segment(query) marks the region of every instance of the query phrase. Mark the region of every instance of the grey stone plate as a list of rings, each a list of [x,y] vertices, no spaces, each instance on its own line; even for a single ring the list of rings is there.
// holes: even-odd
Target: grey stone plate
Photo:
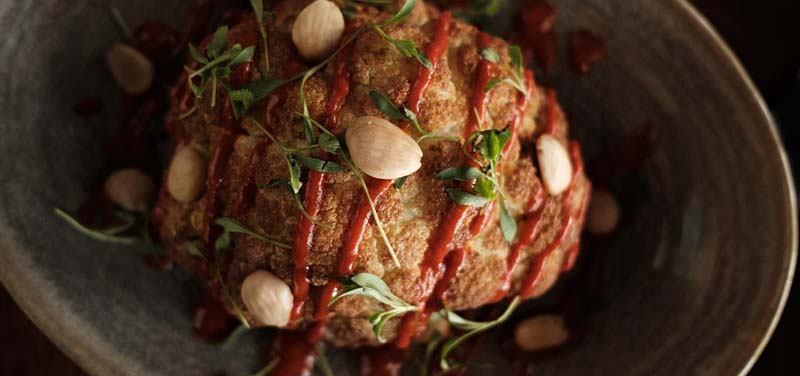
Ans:
[[[735,58],[703,18],[682,1],[559,0],[558,29],[565,32],[585,26],[605,37],[610,51],[588,78],[578,78],[563,69],[552,80],[589,158],[646,122],[654,125],[654,149],[649,161],[629,180],[615,182],[615,189],[633,193],[620,197],[625,217],[624,226],[612,241],[605,267],[611,276],[605,292],[606,308],[588,318],[592,328],[577,346],[537,365],[536,374],[730,375],[746,371],[766,343],[784,303],[794,269],[797,230],[794,193],[782,147],[764,103]],[[58,346],[93,374],[223,374],[240,375],[259,369],[268,335],[249,335],[227,348],[204,344],[191,336],[191,306],[198,290],[182,274],[149,271],[135,255],[90,240],[73,231],[51,214],[53,207],[75,208],[87,194],[85,183],[97,174],[103,157],[99,140],[104,128],[112,124],[114,103],[108,103],[104,119],[87,123],[69,110],[76,98],[88,94],[118,97],[101,60],[105,49],[119,38],[103,1],[0,1],[0,8],[0,174],[0,278],[24,310]],[[180,13],[181,1],[113,1],[133,25],[151,17],[166,20]],[[343,364],[354,356],[341,352],[329,354],[339,375],[357,373]],[[502,370],[503,357],[489,357],[489,361]]]

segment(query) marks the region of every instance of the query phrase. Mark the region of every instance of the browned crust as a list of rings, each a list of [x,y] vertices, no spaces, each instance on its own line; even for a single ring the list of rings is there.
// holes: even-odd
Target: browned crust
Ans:
[[[369,225],[355,265],[355,273],[368,272],[382,277],[397,295],[407,301],[419,301],[419,268],[430,238],[452,203],[443,190],[455,184],[436,180],[433,175],[445,168],[465,164],[465,158],[458,144],[445,141],[423,142],[423,168],[409,178],[401,192],[391,188],[376,207],[400,259],[401,269],[394,265],[373,224]],[[422,126],[433,132],[461,135],[468,119],[471,95],[480,58],[476,46],[476,28],[454,20],[448,49],[426,93],[418,117]],[[348,61],[351,77],[351,91],[341,111],[341,130],[355,117],[368,115],[383,116],[368,97],[369,90],[381,90],[398,105],[404,103],[416,76],[418,62],[401,55],[374,32],[366,32],[355,41]],[[466,241],[466,260],[445,297],[445,306],[457,310],[477,307],[487,303],[499,286],[509,248],[495,219],[476,239],[470,239],[465,228],[458,231],[456,241]],[[322,286],[333,276],[343,237],[362,192],[352,173],[325,175],[325,194],[318,219],[333,226],[329,229],[317,227],[309,264],[309,275],[313,286]],[[529,110],[521,125],[519,137],[503,167],[510,210],[517,221],[523,217],[522,209],[541,184],[536,168],[533,142],[543,125],[544,93],[539,89],[532,98]],[[170,255],[176,262],[204,278],[209,278],[205,266],[186,252],[186,244],[204,232],[202,216],[207,198],[205,194],[191,204],[181,204],[167,196],[159,201],[165,217],[158,233]],[[237,236],[224,277],[240,307],[239,288],[245,276],[257,269],[269,269],[292,286],[292,251],[271,246],[249,237]],[[292,245],[299,213],[290,195],[275,189],[259,189],[253,208],[236,218],[248,226]],[[303,144],[302,127],[294,112],[301,110],[297,82],[293,82],[256,105],[249,113],[280,139],[288,143]],[[358,297],[344,298],[334,306],[326,337],[335,344],[353,346],[377,343],[365,318],[378,307],[374,301]],[[195,114],[180,120],[178,105],[174,102],[169,120],[178,126],[173,132],[173,138],[194,143],[211,154],[220,136],[222,107],[204,103]],[[293,15],[298,5],[279,5],[278,22],[269,27],[270,62],[275,67],[284,67],[301,60],[294,49],[289,32]],[[548,197],[541,234],[523,253],[515,274],[511,294],[517,293],[532,256],[541,251],[555,236],[561,221],[561,197]],[[230,209],[248,171],[244,171],[247,159],[261,137],[241,136],[236,142],[221,192],[222,202]],[[485,127],[502,128],[509,123],[518,93],[508,85],[502,85],[491,91]],[[333,72],[330,66],[307,82],[306,95],[311,115],[318,119],[324,118],[324,106],[330,92]],[[554,283],[559,274],[566,249],[579,235],[582,223],[572,227],[565,242],[546,262],[542,280],[534,295],[539,296]],[[271,146],[255,170],[256,182],[289,176],[277,147]],[[404,23],[387,27],[386,31],[394,37],[412,39],[420,46],[427,46],[433,32],[434,18],[420,26]],[[258,29],[253,18],[231,29],[229,44]],[[496,37],[491,45],[502,57],[501,67],[510,69],[506,43]],[[567,121],[558,107],[559,140],[567,146]],[[580,198],[588,186],[585,176],[580,176],[574,197]],[[313,298],[306,303],[304,324],[308,322],[316,306]],[[387,338],[395,336],[395,322],[383,329]],[[263,59],[261,45],[257,44],[256,62]],[[421,22],[427,19],[426,14],[416,12],[415,19]],[[372,10],[363,17],[386,17]],[[576,210],[580,200],[572,200],[572,211]],[[250,79],[261,77],[256,69]],[[478,211],[470,208],[470,220]]]

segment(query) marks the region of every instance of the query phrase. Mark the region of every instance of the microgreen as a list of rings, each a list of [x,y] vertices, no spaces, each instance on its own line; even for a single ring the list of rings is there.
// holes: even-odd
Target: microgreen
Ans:
[[[54,213],[77,231],[95,240],[103,242],[128,246],[145,255],[163,255],[164,253],[162,249],[152,242],[149,235],[148,224],[149,219],[147,215],[140,215],[128,212],[120,211],[114,214],[123,222],[121,224],[105,229],[91,229],[83,225],[74,218],[59,208],[54,208]],[[132,234],[124,236],[120,234],[138,232],[137,237]]]
[[[530,97],[530,92],[528,89],[524,76],[524,69],[521,49],[517,45],[513,45],[508,48],[508,53],[511,59],[512,67],[510,74],[511,77],[503,78],[496,78],[489,81],[484,89],[485,93],[489,91],[501,84],[507,84],[511,86],[521,93],[526,97]],[[482,49],[481,54],[485,60],[495,63],[499,62],[499,55],[494,51],[490,49]],[[496,56],[497,60],[494,60]]]
[[[401,21],[410,15],[410,14],[417,5],[417,0],[406,0],[403,5],[398,11],[398,12],[389,19],[377,25],[379,26],[387,26]]]
[[[500,57],[497,52],[493,49],[489,47],[485,48],[483,48],[480,52],[481,56],[486,60],[493,63],[499,63],[500,59]]]
[[[292,249],[291,245],[281,242],[275,238],[258,232],[247,227],[233,218],[227,217],[222,217],[215,219],[214,223],[222,227],[226,233],[234,233],[245,234],[264,242],[281,248]],[[223,249],[228,247],[222,247]]]
[[[409,176],[405,176],[395,180],[394,184],[393,182],[393,186],[396,190],[400,190],[403,187]]]
[[[243,333],[247,332],[250,328],[242,323],[239,324],[226,338],[223,342],[221,347],[226,348],[231,347],[238,339]]]
[[[485,322],[477,322],[465,319],[451,311],[446,310],[446,316],[451,325],[456,328],[467,331],[467,332],[455,338],[448,340],[442,347],[440,358],[440,365],[442,369],[446,371],[450,368],[447,358],[450,352],[464,341],[480,333],[496,327],[508,319],[521,301],[517,295],[510,303],[506,309],[497,319]]]
[[[446,188],[446,192],[449,197],[454,201],[460,205],[469,206],[479,208],[483,208],[489,201],[489,199],[478,195],[472,194],[457,188]]]
[[[443,334],[438,331],[434,331],[425,347],[424,359],[420,368],[420,376],[428,376],[429,374],[430,367],[435,351],[439,345],[443,342],[445,338]],[[438,316],[438,312],[433,314]],[[431,321],[435,320],[432,316]]]
[[[311,157],[304,156],[299,154],[294,155],[302,165],[312,170],[327,173],[337,173],[347,171],[346,168],[334,162]]]
[[[317,358],[317,362],[315,363],[317,367],[320,371],[323,376],[334,376],[331,366],[325,355],[324,346],[326,345],[323,343],[318,343],[316,348]]]
[[[500,130],[493,129],[473,132],[467,140],[469,151],[480,156],[482,160],[472,159],[480,167],[464,166],[451,167],[441,171],[436,176],[437,180],[472,181],[472,192],[452,187],[444,189],[452,200],[461,205],[483,208],[499,196],[500,212],[500,227],[506,240],[511,243],[516,235],[517,227],[505,204],[505,197],[497,167],[502,158],[502,151],[505,145],[510,141],[512,134],[510,128]]]
[[[456,13],[457,17],[468,22],[476,23],[479,22],[484,21],[488,18],[497,14],[503,1],[504,0],[475,0],[468,8],[461,12]]]
[[[192,108],[181,116],[186,117],[195,111],[206,90],[207,85],[211,83],[211,107],[216,106],[217,86],[225,86],[229,92],[233,91],[224,83],[230,76],[232,68],[251,60],[255,52],[255,46],[243,48],[239,44],[235,44],[225,51],[223,50],[227,42],[229,30],[225,25],[216,30],[206,48],[205,56],[192,44],[188,44],[189,54],[201,66],[197,71],[185,66],[188,75],[187,84],[195,97],[195,102]],[[254,95],[248,95],[243,91],[235,92],[231,100],[234,107],[234,114],[237,118],[241,117],[244,107],[248,108],[255,100]],[[199,79],[199,83],[195,83],[195,79]]]
[[[426,132],[420,125],[414,112],[404,106],[400,109],[394,105],[390,99],[380,92],[376,90],[370,91],[370,96],[376,106],[383,113],[393,120],[404,121],[410,122],[419,133],[424,137],[429,136],[429,132]]]
[[[250,0],[251,7],[252,7],[258,23],[262,41],[263,45],[264,55],[264,72],[269,72],[270,70],[269,54],[268,49],[268,42],[265,23],[265,16],[263,8],[263,0]]]
[[[214,277],[219,283],[219,287],[228,303],[233,307],[236,315],[244,328],[249,329],[250,326],[244,315],[243,311],[231,294],[227,284],[222,276],[220,263],[222,252],[230,246],[230,244],[224,248],[221,248],[215,245],[215,250],[216,254],[213,261],[210,261],[199,249],[195,243],[189,241],[186,245],[188,253],[205,261],[209,266]]]
[[[286,179],[273,179],[260,187],[265,189],[274,188],[285,188],[292,197],[299,211],[301,211],[302,215],[315,225],[328,229],[333,228],[333,225],[326,223],[321,222],[317,220],[306,211],[299,194],[294,192],[290,182]]]
[[[350,277],[343,282],[343,292],[339,294],[330,301],[330,306],[343,297],[347,296],[356,295],[370,297],[392,308],[391,309],[370,315],[368,319],[371,324],[379,342],[383,343],[387,340],[382,336],[382,330],[385,324],[392,318],[404,313],[418,311],[419,307],[405,302],[394,294],[380,277],[367,273],[362,273]]]
[[[272,370],[276,368],[278,364],[280,359],[276,357],[276,358],[272,359],[266,366],[257,372],[251,375],[252,376],[267,376]]]
[[[393,38],[384,31],[380,25],[372,25],[373,29],[385,40],[390,43],[405,57],[413,57],[422,65],[429,70],[433,67],[431,62],[417,45],[411,39],[397,39]]]
[[[130,28],[125,20],[122,16],[118,9],[112,5],[109,5],[109,11],[111,14],[113,20],[117,26],[120,30],[120,31],[127,40],[133,40],[133,34]]]

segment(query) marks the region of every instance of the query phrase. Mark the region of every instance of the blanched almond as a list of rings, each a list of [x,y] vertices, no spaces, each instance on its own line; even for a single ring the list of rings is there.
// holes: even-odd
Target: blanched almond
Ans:
[[[396,179],[409,175],[418,170],[421,166],[422,151],[416,141],[395,125],[388,121],[378,117],[366,116],[355,119],[346,130],[345,138],[348,149],[355,165],[366,174],[372,177],[382,179]]]
[[[131,95],[137,95],[146,92],[151,86],[154,80],[154,67],[150,59],[134,48],[127,45],[118,43],[112,46],[107,53],[106,60],[113,77],[122,90]]]
[[[526,351],[536,351],[559,346],[566,342],[569,336],[569,332],[565,327],[563,317],[559,315],[541,315],[528,318],[518,324],[515,329],[515,341],[518,347]]]
[[[261,324],[268,326],[282,327],[288,324],[293,303],[293,296],[290,288],[285,282],[272,273],[263,270],[259,270],[249,275],[244,281],[241,288],[241,297],[249,313]]]
[[[596,235],[607,235],[615,230],[619,221],[620,213],[619,207],[615,198],[609,193],[600,189],[594,189],[592,193],[591,200],[587,215],[586,226],[589,232]]]
[[[328,0],[317,0],[306,7],[298,14],[292,29],[292,40],[302,56],[309,60],[320,60],[331,54],[338,46],[344,31],[345,23],[343,14],[336,4]]]
[[[167,187],[171,195],[178,201],[182,203],[188,203],[194,201],[203,190],[207,171],[206,161],[197,149],[191,145],[187,145],[175,153],[168,172],[167,179]]]
[[[572,180],[573,170],[569,155],[566,150],[558,140],[549,135],[541,135],[537,141],[537,154],[539,167],[546,191],[551,195],[558,195],[568,188]]]
[[[104,190],[106,195],[110,200],[124,209],[131,211],[140,212],[146,211],[149,207],[155,192],[155,184],[152,178],[142,171],[134,168],[129,168],[116,171],[107,178],[104,184]]]

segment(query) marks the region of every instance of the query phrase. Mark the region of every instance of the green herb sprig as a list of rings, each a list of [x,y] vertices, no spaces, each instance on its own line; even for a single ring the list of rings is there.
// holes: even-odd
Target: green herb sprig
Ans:
[[[224,229],[224,232],[220,239],[227,239],[221,242],[219,240],[217,248],[221,248],[223,249],[228,248],[229,244],[230,234],[244,234],[277,247],[287,249],[292,249],[291,245],[282,242],[271,236],[262,234],[256,231],[251,229],[234,219],[229,217],[222,217],[215,219],[214,223]]]
[[[103,242],[128,246],[145,255],[164,255],[164,252],[158,245],[154,244],[150,236],[148,226],[150,216],[119,210],[114,213],[121,222],[120,224],[106,229],[92,229],[85,226],[64,211],[58,208],[54,208],[54,213],[77,231],[95,240]],[[132,235],[135,231],[138,235]],[[130,235],[122,235],[126,233]]]
[[[500,227],[505,239],[511,243],[516,236],[517,226],[507,209],[505,204],[506,196],[500,182],[497,167],[502,158],[502,149],[511,140],[512,132],[508,127],[502,130],[493,129],[473,132],[467,140],[468,146],[471,152],[479,154],[483,160],[473,159],[481,168],[466,166],[451,167],[439,172],[435,177],[440,180],[473,182],[473,192],[468,192],[455,187],[446,188],[446,192],[451,199],[461,205],[483,208],[491,201],[499,197],[500,211]]]
[[[453,327],[467,331],[467,332],[457,337],[448,340],[442,347],[440,355],[440,366],[445,371],[451,368],[447,359],[450,352],[455,348],[468,339],[482,332],[484,332],[497,326],[506,321],[520,303],[521,299],[518,295],[510,303],[506,309],[497,319],[484,322],[478,322],[465,319],[453,312],[448,310],[444,310],[447,319]]]
[[[244,48],[239,44],[235,44],[227,50],[223,51],[228,39],[228,26],[222,26],[216,30],[211,40],[206,47],[206,55],[204,55],[192,44],[188,45],[189,54],[201,67],[195,70],[185,67],[188,74],[187,83],[195,97],[195,101],[193,107],[181,116],[186,117],[190,115],[196,110],[209,82],[211,86],[211,107],[216,106],[217,86],[225,86],[229,92],[233,91],[224,81],[229,79],[233,68],[239,65],[251,60],[255,52],[254,46]],[[200,84],[195,84],[194,80],[199,77]],[[241,94],[237,97],[241,99]],[[241,115],[235,113],[237,117]]]
[[[485,21],[498,13],[503,2],[503,0],[474,0],[469,7],[462,11],[455,14],[455,16],[467,22],[478,23]]]
[[[348,278],[343,284],[344,290],[330,301],[329,305],[333,304],[340,299],[346,296],[357,295],[370,297],[392,308],[391,309],[371,314],[368,319],[379,342],[385,343],[386,339],[382,335],[382,330],[385,324],[391,319],[401,314],[412,312],[419,311],[419,307],[405,302],[394,294],[380,277],[367,273],[361,273]]]
[[[265,21],[265,13],[263,9],[263,0],[250,0],[251,6],[256,17],[263,45],[264,55],[264,62],[265,70],[263,73],[269,72],[270,70],[268,43]]]
[[[508,48],[508,53],[511,59],[513,69],[510,70],[510,77],[504,78],[496,78],[490,81],[484,89],[487,93],[497,86],[504,83],[511,86],[521,93],[527,98],[530,96],[530,92],[527,86],[524,76],[524,69],[521,49],[517,45],[513,45]],[[485,48],[480,51],[481,55],[484,59],[493,63],[499,63],[500,59],[497,52],[490,48]]]

